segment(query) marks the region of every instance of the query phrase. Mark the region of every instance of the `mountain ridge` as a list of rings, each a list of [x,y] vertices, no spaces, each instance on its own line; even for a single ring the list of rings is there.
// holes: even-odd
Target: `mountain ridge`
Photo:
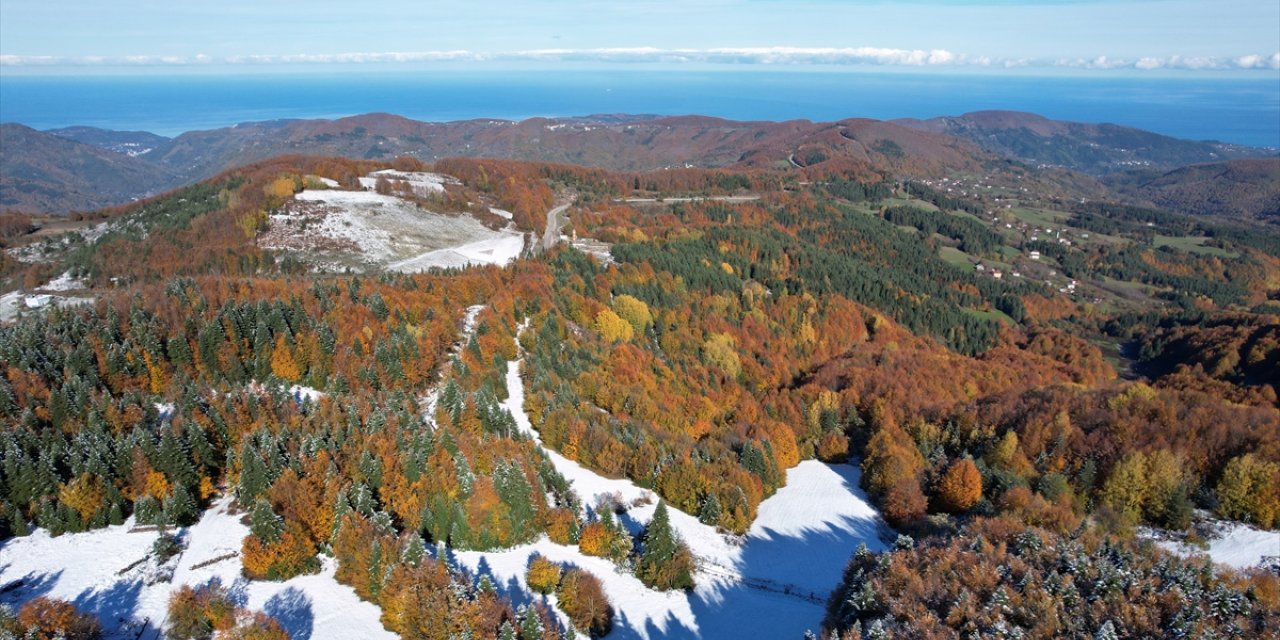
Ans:
[[[1136,129],[1058,121],[1023,112],[990,111],[929,120],[848,118],[836,121],[737,121],[702,115],[671,116],[608,114],[562,118],[531,118],[519,121],[485,118],[445,122],[424,122],[389,113],[370,113],[334,119],[290,119],[242,123],[228,127],[187,132],[171,138],[148,133],[72,127],[10,137],[0,149],[7,181],[0,188],[0,206],[35,213],[58,213],[123,203],[241,166],[283,155],[335,156],[356,159],[380,159],[406,155],[428,162],[448,157],[484,157],[573,164],[619,171],[642,171],[689,167],[798,171],[807,176],[839,168],[883,177],[941,177],[951,172],[978,173],[1011,160],[1054,169],[1065,168],[1066,181],[1088,185],[1086,192],[1103,188],[1075,171],[1095,175],[1100,162],[1116,169],[1168,170],[1210,160],[1215,152],[1255,157],[1269,150],[1180,140]],[[114,178],[95,188],[77,179],[77,158],[95,157],[95,171]],[[1055,149],[1063,162],[1044,162],[1018,150],[1033,143]],[[1117,150],[1116,143],[1129,139],[1147,142],[1142,149]],[[1180,209],[1204,209],[1205,203],[1192,203]]]

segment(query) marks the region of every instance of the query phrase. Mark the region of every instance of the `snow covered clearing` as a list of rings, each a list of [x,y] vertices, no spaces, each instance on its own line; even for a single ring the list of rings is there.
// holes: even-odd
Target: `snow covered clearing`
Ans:
[[[606,560],[585,556],[575,548],[553,544],[546,539],[498,553],[460,552],[457,559],[472,571],[489,576],[498,585],[522,586],[528,562],[536,554],[591,570],[601,581],[615,608],[615,629],[610,637],[629,638],[700,637],[797,637],[820,626],[828,593],[839,583],[844,566],[860,542],[875,552],[884,549],[891,532],[859,488],[860,471],[855,466],[806,461],[788,471],[788,485],[760,505],[758,516],[745,537],[726,536],[676,508],[669,509],[671,522],[698,559],[697,588],[692,592],[661,593],[647,589],[634,577],[621,572]],[[618,518],[633,532],[639,532],[657,507],[656,495],[626,480],[605,478],[549,449],[545,451],[559,472],[569,480],[586,506],[613,499],[626,509]],[[517,362],[508,363],[506,408],[511,412],[519,429],[541,443],[524,410],[524,386]]]
[[[1280,532],[1257,529],[1244,523],[1234,522],[1212,521],[1197,526],[1208,530],[1205,536],[1208,542],[1208,551],[1182,541],[1170,539],[1165,533],[1147,530],[1144,534],[1157,538],[1158,545],[1176,554],[1188,557],[1207,555],[1215,563],[1238,569],[1245,569],[1263,566],[1280,565]]]
[[[0,296],[0,323],[15,321],[21,316],[32,313],[38,313],[46,309],[55,307],[78,306],[95,302],[95,298],[91,296],[63,296],[48,294],[31,294],[21,291],[15,291]]]
[[[424,172],[404,172],[390,169],[373,172],[369,175],[359,179],[361,186],[372,191],[375,187],[379,178],[407,182],[418,195],[425,195],[444,192],[446,184],[459,184],[455,178],[440,174]]]
[[[149,554],[159,532],[150,527],[134,528],[132,517],[123,525],[52,538],[42,529],[29,536],[7,540],[0,547],[0,601],[15,606],[41,595],[71,600],[79,609],[99,615],[108,638],[159,640],[170,593],[180,585],[203,585],[215,580],[228,587],[239,604],[274,615],[295,640],[343,639],[364,640],[396,637],[382,628],[377,606],[360,600],[351,588],[335,582],[333,560],[325,559],[320,573],[281,582],[248,581],[241,577],[240,546],[249,529],[240,522],[240,515],[229,513],[230,497],[220,498],[193,527],[178,530],[187,546],[182,553],[159,566]],[[171,573],[171,581],[161,579]]]
[[[510,262],[520,255],[524,246],[524,235],[512,232],[496,232],[502,234],[498,237],[474,242],[451,248],[432,251],[387,266],[387,270],[412,273],[426,270],[433,267],[452,268],[490,264],[501,266]]]
[[[367,191],[345,191],[333,189],[300,191],[295,199],[269,218],[267,231],[259,237],[259,245],[265,248],[297,252],[305,259],[327,269],[382,267],[403,272],[419,271],[434,267],[460,267],[478,264],[504,265],[519,255],[524,245],[523,234],[515,231],[490,229],[469,214],[450,215],[429,211],[401,198]]]
[[[24,300],[25,294],[21,291],[15,291],[6,294],[0,295],[0,323],[13,321],[17,319],[25,307]]]
[[[40,290],[60,292],[85,289],[87,288],[86,284],[81,280],[72,276],[69,271],[40,287]]]

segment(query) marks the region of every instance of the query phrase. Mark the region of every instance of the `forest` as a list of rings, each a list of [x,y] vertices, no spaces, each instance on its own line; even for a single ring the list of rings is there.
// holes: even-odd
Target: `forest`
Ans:
[[[385,628],[404,637],[551,638],[566,632],[548,608],[519,604],[449,561],[450,551],[504,549],[542,537],[611,561],[655,590],[693,589],[697,562],[669,528],[667,509],[679,510],[728,534],[743,534],[801,459],[858,464],[865,490],[901,538],[883,555],[853,550],[845,581],[832,596],[825,631],[841,638],[958,637],[979,629],[1006,629],[1008,637],[1054,637],[1107,628],[1117,636],[1253,637],[1278,628],[1280,591],[1275,574],[1214,572],[1136,539],[1140,526],[1186,531],[1199,511],[1265,529],[1280,527],[1280,260],[1276,233],[1248,233],[1153,210],[1096,205],[1069,212],[1070,226],[1126,239],[1108,244],[1023,243],[978,217],[989,203],[945,195],[923,184],[841,179],[805,188],[770,174],[687,169],[638,174],[506,161],[395,161],[393,168],[447,173],[461,182],[422,204],[466,209],[485,202],[514,213],[513,224],[539,238],[557,193],[575,192],[572,231],[610,244],[608,262],[566,246],[501,267],[314,276],[297,257],[256,246],[265,219],[319,175],[348,187],[384,162],[291,157],[258,164],[106,214],[111,229],[95,239],[72,238],[47,261],[0,264],[8,281],[30,289],[65,272],[85,280],[99,299],[0,327],[0,536],[74,533],[126,522],[177,528],[193,524],[217,497],[229,493],[251,529],[239,549],[247,578],[278,581],[319,571],[322,556],[337,562],[336,578],[379,607]],[[1072,279],[1133,281],[1159,292],[1141,301],[1077,301],[1032,278],[999,280],[945,261],[939,247],[953,245],[976,260],[1036,248]],[[628,478],[662,500],[644,532],[628,533],[609,504],[582,504],[541,446],[610,478]],[[553,594],[575,629],[595,637],[609,633],[611,614],[592,573],[546,561],[529,566],[529,587]],[[271,637],[280,629],[235,608],[215,588],[174,594],[174,637]],[[507,365],[519,358],[528,395],[524,404],[543,445],[521,432],[505,407]],[[0,619],[18,631],[82,624],[55,601]],[[1203,235],[1231,250],[1226,256],[1148,245],[1154,232]],[[629,206],[625,196],[742,192],[762,194],[754,202],[688,201]]]

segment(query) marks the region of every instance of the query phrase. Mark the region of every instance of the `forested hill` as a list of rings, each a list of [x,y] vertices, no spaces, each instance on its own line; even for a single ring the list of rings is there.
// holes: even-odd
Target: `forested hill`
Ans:
[[[836,122],[741,122],[698,116],[674,117],[608,116],[511,121],[487,119],[442,123],[420,122],[388,114],[370,114],[334,120],[290,120],[250,123],[214,130],[188,132],[171,139],[142,132],[118,132],[77,126],[39,134],[11,124],[0,152],[6,182],[0,186],[0,206],[30,213],[63,213],[123,202],[210,177],[225,170],[287,154],[339,156],[354,159],[388,159],[406,155],[425,161],[458,156],[539,160],[630,171],[694,167],[719,167],[787,171],[803,176],[836,171],[871,179],[872,174],[938,178],[955,171],[972,173],[1007,160],[1101,173],[1134,168],[1166,170],[1197,162],[1266,155],[1267,151],[1229,145],[1184,141],[1121,127],[1058,122],[1027,114],[984,112],[959,118],[888,122],[853,118]],[[1089,178],[1064,174],[1060,179],[1077,198],[1106,199],[1105,189]]]
[[[893,121],[907,127],[969,139],[989,151],[1037,165],[1060,166],[1096,175],[1135,169],[1159,170],[1166,171],[1187,165],[1276,155],[1280,150],[1256,148],[1223,142],[1184,140],[1120,125],[1084,123],[1052,120],[1035,114],[1010,111],[979,111],[957,116],[939,117],[925,120],[907,119]]]
[[[998,627],[1014,637],[1119,628],[1121,638],[1193,632],[1256,638],[1280,618],[1280,580],[1264,570],[1244,573],[1176,559],[1138,536],[1140,530],[1201,540],[1215,521],[1263,536],[1280,524],[1280,409],[1274,363],[1280,362],[1280,235],[1266,225],[1208,219],[1109,201],[1064,198],[1061,177],[1005,163],[957,165],[944,175],[906,178],[812,155],[772,167],[614,171],[563,164],[457,158],[435,161],[284,157],[230,170],[198,184],[91,217],[58,235],[9,224],[0,276],[0,533],[8,550],[74,536],[139,536],[158,526],[208,534],[210,517],[232,540],[202,547],[197,564],[225,562],[250,593],[278,580],[301,589],[328,583],[402,637],[545,638],[643,632],[659,620],[673,635],[778,616],[817,630],[832,587],[827,629],[844,638],[911,636],[916,627],[942,638]],[[273,627],[211,581],[180,588],[194,574],[171,571],[167,629]],[[846,495],[863,515],[828,519],[817,530],[781,531],[779,514],[824,512],[785,493],[811,467],[831,482],[800,496]],[[157,545],[117,576],[121,590],[153,588],[192,538],[157,534]],[[831,548],[852,560],[842,585],[809,583],[790,566]],[[27,609],[57,577],[30,577],[12,588],[27,613],[0,619],[0,630],[23,629],[45,609]],[[851,121],[826,132],[851,144],[895,132],[891,125]],[[911,133],[871,151],[907,162],[936,137]],[[788,540],[786,556],[751,541]],[[97,595],[66,606],[96,607]]]

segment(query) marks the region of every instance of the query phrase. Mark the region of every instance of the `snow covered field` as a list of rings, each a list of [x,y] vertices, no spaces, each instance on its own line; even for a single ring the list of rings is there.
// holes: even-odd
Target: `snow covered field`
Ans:
[[[1149,531],[1144,533],[1157,538],[1158,545],[1174,553],[1188,557],[1207,555],[1215,563],[1238,569],[1245,569],[1258,567],[1265,557],[1280,558],[1280,532],[1260,530],[1243,523],[1233,522],[1214,522],[1209,525],[1214,530],[1208,537],[1208,550],[1170,539],[1164,535]]]
[[[451,215],[431,212],[401,198],[367,191],[344,191],[333,188],[301,191],[290,204],[269,218],[267,231],[260,236],[258,244],[264,248],[293,251],[323,269],[332,269],[380,267],[401,272],[414,272],[436,267],[461,267],[487,264],[504,265],[517,257],[524,248],[524,236],[519,231],[490,229],[468,214]],[[435,174],[382,171],[360,179],[370,188],[379,176],[408,180],[419,193],[442,191],[449,178]]]
[[[132,517],[124,525],[52,538],[42,529],[29,536],[7,540],[0,547],[0,601],[16,606],[41,594],[73,601],[79,609],[100,615],[107,638],[160,639],[170,592],[181,584],[201,585],[215,580],[228,587],[240,604],[276,616],[294,640],[331,639],[373,640],[396,637],[382,628],[378,607],[359,600],[352,589],[335,582],[333,561],[325,558],[321,573],[281,582],[250,582],[241,577],[240,546],[249,529],[240,522],[240,515],[228,513],[229,497],[218,500],[195,525],[180,531],[188,547],[178,556],[159,566],[148,554],[159,533],[148,526],[134,532]],[[157,576],[172,571],[172,582],[157,581]]]
[[[455,184],[459,182],[454,178],[440,174],[424,172],[403,172],[392,169],[387,169],[374,172],[369,175],[359,179],[361,186],[372,191],[376,186],[378,178],[384,178],[407,182],[418,195],[425,195],[443,192],[445,184]]]

